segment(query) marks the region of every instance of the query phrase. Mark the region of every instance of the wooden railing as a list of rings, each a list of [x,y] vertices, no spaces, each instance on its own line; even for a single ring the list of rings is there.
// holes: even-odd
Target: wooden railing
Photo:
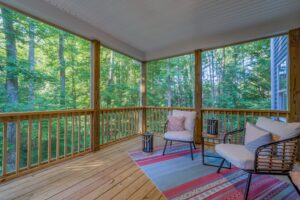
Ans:
[[[92,121],[95,112],[91,109],[83,110],[54,111],[44,112],[6,113],[0,114],[0,181],[16,177],[71,158],[87,153],[91,151],[92,129]],[[132,108],[100,109],[100,132],[99,143],[100,147],[135,136],[141,133],[142,125],[142,113],[146,111],[146,119],[147,131],[155,133],[163,133],[164,126],[168,115],[171,115],[173,110],[179,110],[192,111],[196,109],[192,108],[155,107],[136,107]],[[255,122],[258,116],[265,116],[283,120],[288,117],[288,111],[245,110],[213,109],[201,109],[202,123],[202,130],[206,131],[206,120],[211,118],[218,119],[219,131],[227,132],[231,130],[243,127],[246,122]]]
[[[289,113],[288,111],[264,110],[255,110],[233,109],[222,109],[204,108],[201,110],[202,120],[202,130],[205,131],[207,127],[207,119],[216,119],[219,121],[218,126],[218,130],[224,133],[237,129],[244,127],[247,122],[255,123],[258,117],[261,116],[270,117],[274,119],[285,120],[288,118]],[[167,116],[171,114],[173,110],[179,110],[194,111],[194,108],[186,108],[164,107],[146,107],[147,111],[147,130],[156,133],[163,133],[164,125],[167,119]]]
[[[256,123],[257,118],[261,116],[269,117],[274,119],[275,120],[280,120],[285,121],[288,117],[289,112],[288,111],[266,110],[256,110],[234,109],[216,109],[206,108],[202,110],[203,130],[206,130],[207,119],[217,119],[219,123],[218,124],[218,130],[223,132],[226,133],[226,132],[245,127],[246,123],[247,122]]]
[[[105,109],[101,109],[100,114],[100,145],[105,145],[128,137],[133,136],[140,133],[140,128],[141,128],[140,124],[141,120],[140,116],[141,116],[140,112],[143,108],[135,107],[133,108],[123,108]]]
[[[1,175],[0,180],[4,180],[8,177],[14,177],[40,168],[53,163],[88,152],[90,151],[91,143],[91,120],[92,110],[85,110],[54,111],[44,112],[38,112],[16,113],[0,114],[0,132],[2,132],[1,137],[1,159],[2,163],[1,168]]]

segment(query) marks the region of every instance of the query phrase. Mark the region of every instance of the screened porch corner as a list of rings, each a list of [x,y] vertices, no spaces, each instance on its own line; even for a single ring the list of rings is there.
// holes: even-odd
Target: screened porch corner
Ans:
[[[300,176],[300,25],[299,17],[300,3],[292,0],[274,2],[270,1],[249,3],[237,1],[220,1],[220,5],[244,8],[247,13],[238,12],[234,15],[213,3],[191,1],[185,5],[176,1],[170,1],[170,8],[165,1],[147,4],[136,0],[105,3],[93,0],[85,5],[81,1],[35,0],[0,0],[0,200],[19,199],[105,199],[158,199],[299,199],[300,188],[295,185],[298,179],[292,179],[290,171]],[[192,11],[208,29],[203,32],[190,17],[184,18],[186,35],[174,21],[170,21],[169,16],[179,19],[188,15]],[[245,142],[246,134],[257,137],[252,142],[260,138],[255,132],[263,132],[269,141],[249,150]],[[231,20],[236,29],[229,30],[220,25],[221,32],[217,32],[214,25],[222,19],[225,25]],[[201,13],[206,13],[205,7],[212,13],[225,12],[210,18]],[[255,15],[257,9],[270,7],[270,11]],[[227,145],[236,145],[234,150],[221,148]],[[267,126],[265,130],[257,125],[259,121]],[[283,129],[286,135],[275,135]],[[258,19],[247,20],[250,14]],[[249,162],[248,168],[238,165]],[[166,138],[170,132],[177,137]],[[247,132],[252,125],[256,130]],[[131,18],[135,23],[126,23]],[[194,36],[189,30],[195,30]],[[175,120],[172,127],[170,120]],[[188,134],[188,139],[181,137]],[[146,150],[145,145],[152,146]],[[288,25],[280,21],[288,21]]]

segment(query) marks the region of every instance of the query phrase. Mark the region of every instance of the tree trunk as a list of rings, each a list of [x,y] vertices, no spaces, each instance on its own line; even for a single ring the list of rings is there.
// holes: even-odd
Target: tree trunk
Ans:
[[[191,87],[192,101],[192,107],[195,107],[195,83],[194,85],[195,80],[193,75],[192,74],[194,65],[193,64],[193,57],[191,53],[190,58],[189,69],[188,73],[189,75],[189,79],[187,79],[191,81],[191,84],[192,82],[190,89]],[[202,74],[201,75],[202,77]]]
[[[211,85],[212,95],[212,105],[214,108],[215,104],[215,90],[214,75],[214,67],[215,69],[214,62],[214,51],[211,51],[211,59],[210,59],[211,61],[209,66],[210,76]]]
[[[65,72],[65,66],[64,49],[64,37],[63,33],[60,33],[59,36],[59,53],[60,71],[60,105],[63,106],[65,105],[66,87]]]
[[[171,89],[172,83],[171,74],[170,63],[170,59],[168,59],[166,64],[167,70],[167,86],[168,84],[167,89],[167,106],[170,107],[172,106],[172,87]]]
[[[18,104],[19,99],[18,94],[18,76],[16,48],[16,37],[12,19],[12,12],[6,8],[2,8],[3,20],[3,24],[5,37],[6,53],[6,67],[7,71],[6,78],[6,84],[7,102],[9,106],[9,109],[12,108],[16,108]],[[13,142],[15,142],[15,133],[16,127],[15,123],[9,123],[8,126],[8,141],[12,143]],[[13,111],[14,110],[7,110],[9,111]]]
[[[34,111],[34,101],[35,97],[34,90],[35,90],[34,81],[35,61],[35,28],[36,28],[34,23],[31,19],[27,19],[29,20],[29,52],[28,56],[29,62],[29,69],[31,76],[30,80],[29,81],[29,106],[31,111]]]
[[[1,8],[3,19],[3,25],[5,38],[6,56],[6,91],[7,97],[8,111],[15,111],[15,108],[17,108],[19,100],[18,87],[18,71],[17,62],[16,41],[16,37],[12,19],[13,15],[11,11],[5,8]],[[9,145],[14,145],[15,147],[16,141],[16,122],[8,122],[7,127],[7,141]],[[7,157],[7,161],[10,168],[15,168],[15,154],[16,156],[15,148],[14,148],[8,152]]]
[[[77,109],[76,103],[77,99],[77,96],[75,84],[75,77],[77,73],[77,71],[75,67],[75,62],[74,55],[76,51],[75,50],[74,45],[72,45],[71,61],[72,73],[72,107],[73,109]]]
[[[108,95],[111,95],[113,91],[112,92],[113,86],[113,76],[114,60],[114,51],[111,51],[110,56],[109,74],[108,83],[108,89],[109,93]],[[111,107],[111,97],[109,96],[107,98],[107,107]]]

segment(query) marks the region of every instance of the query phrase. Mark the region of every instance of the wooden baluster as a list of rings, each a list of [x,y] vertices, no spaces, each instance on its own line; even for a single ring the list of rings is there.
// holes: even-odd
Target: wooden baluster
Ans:
[[[68,125],[68,116],[66,113],[65,118],[64,133],[64,157],[68,156],[67,155],[67,139]]]
[[[155,132],[159,133],[159,127],[158,114],[158,110],[160,109],[157,109],[156,108],[154,117],[155,121]]]
[[[155,119],[154,115],[155,113],[155,109],[153,109],[155,108],[151,109],[151,119],[152,117],[151,122],[151,128],[152,132],[155,132]]]
[[[48,163],[50,163],[52,154],[51,151],[52,143],[51,139],[52,141],[52,118],[50,114],[48,121]]]
[[[107,144],[109,141],[109,119],[108,121],[109,117],[109,114],[107,110],[105,113],[105,139]]]
[[[72,113],[71,117],[72,115],[72,123],[71,127],[72,125],[71,136],[71,153],[73,156],[74,152],[74,136],[75,132],[74,127],[75,129],[75,124],[74,113]]]
[[[31,153],[32,133],[32,119],[33,118],[29,117],[28,122],[28,134],[27,139],[28,137],[27,144],[27,168],[30,169],[31,167],[32,158],[31,155],[33,153]]]
[[[247,115],[245,111],[244,110],[243,116],[244,114],[244,127],[246,127],[247,119]]]
[[[119,128],[118,129],[119,133],[119,137],[122,138],[123,137],[122,134],[122,113],[123,113],[121,109],[118,113],[119,119]]]
[[[2,172],[3,176],[6,176],[7,172],[7,122],[4,122],[3,127],[3,141],[2,156]]]
[[[105,124],[104,111],[101,111],[101,127],[102,133],[101,138],[102,136],[102,144],[105,144],[105,136],[104,138],[105,130]]]
[[[16,167],[16,173],[18,176],[20,169],[20,148],[21,138],[20,134],[21,136],[20,130],[21,132],[20,125],[20,119],[17,119],[16,134],[16,161],[15,165]]]
[[[136,118],[135,125],[136,129],[135,127],[135,133],[138,134],[139,132],[139,120],[140,122],[139,117],[139,109],[137,109],[136,112]]]
[[[227,133],[227,113],[228,112],[224,111],[224,132]]]
[[[40,116],[39,115],[38,128],[38,165],[40,165],[42,161],[42,120]]]
[[[133,135],[135,130],[134,129],[135,115],[134,110],[129,111],[131,112],[131,134]]]
[[[134,114],[132,110],[128,111],[130,112],[130,131],[131,135],[132,135],[134,131],[133,127],[133,123],[134,115],[132,114]]]
[[[57,125],[56,140],[56,160],[59,160],[60,150],[60,114],[58,114],[57,117]]]
[[[218,124],[218,132],[220,132],[221,124],[221,120],[220,111],[218,111],[217,114],[218,118],[217,116]]]
[[[230,115],[230,131],[234,130],[233,129],[233,124],[234,126],[233,121],[233,113],[231,110]]]
[[[116,119],[116,134],[118,139],[120,139],[121,138],[120,133],[120,114],[119,116],[120,112],[121,111],[116,111],[115,115]]]
[[[91,126],[92,122],[93,121],[91,121],[93,113],[91,111],[89,118],[89,123],[90,127],[89,131],[90,129],[89,133],[90,137],[90,142],[89,140],[90,144],[89,145],[91,151],[92,149],[92,126],[91,128],[92,124]]]
[[[116,119],[117,121],[116,114],[117,111],[113,111],[112,114],[112,121],[113,129],[112,129],[115,142],[117,139],[117,135],[116,128],[117,130],[116,121],[117,123]]]
[[[252,112],[251,117],[251,122],[253,125],[254,121],[254,112]]]
[[[124,131],[125,131],[124,126],[125,117],[124,116],[124,111],[121,111],[121,127],[122,133],[121,134],[123,138],[125,136]]]
[[[81,146],[80,141],[81,143],[81,113],[78,113],[78,145],[77,143],[78,147],[78,153],[80,153]]]
[[[240,112],[238,110],[237,114],[238,128],[239,130],[240,128]]]
[[[125,127],[126,131],[126,136],[130,135],[129,134],[129,114],[127,110],[125,110],[126,122],[126,127],[125,125],[126,129]]]
[[[84,115],[84,146],[83,144],[84,148],[84,152],[86,149],[86,144],[87,130],[87,112],[85,112]],[[103,131],[102,132],[103,134]],[[102,140],[103,142],[103,139]]]

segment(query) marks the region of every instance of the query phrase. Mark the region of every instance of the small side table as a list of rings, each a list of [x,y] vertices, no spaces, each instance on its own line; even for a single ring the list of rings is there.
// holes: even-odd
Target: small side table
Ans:
[[[220,165],[220,163],[216,163],[210,162],[207,161],[207,158],[214,158],[220,160],[220,162],[221,162],[223,158],[221,157],[215,152],[210,153],[205,151],[205,146],[212,146],[214,149],[214,145],[223,143],[224,135],[225,135],[224,133],[220,133],[217,135],[213,135],[205,133],[202,133],[202,163],[203,165],[219,167]],[[226,161],[223,166],[223,168],[231,169],[231,164]]]

